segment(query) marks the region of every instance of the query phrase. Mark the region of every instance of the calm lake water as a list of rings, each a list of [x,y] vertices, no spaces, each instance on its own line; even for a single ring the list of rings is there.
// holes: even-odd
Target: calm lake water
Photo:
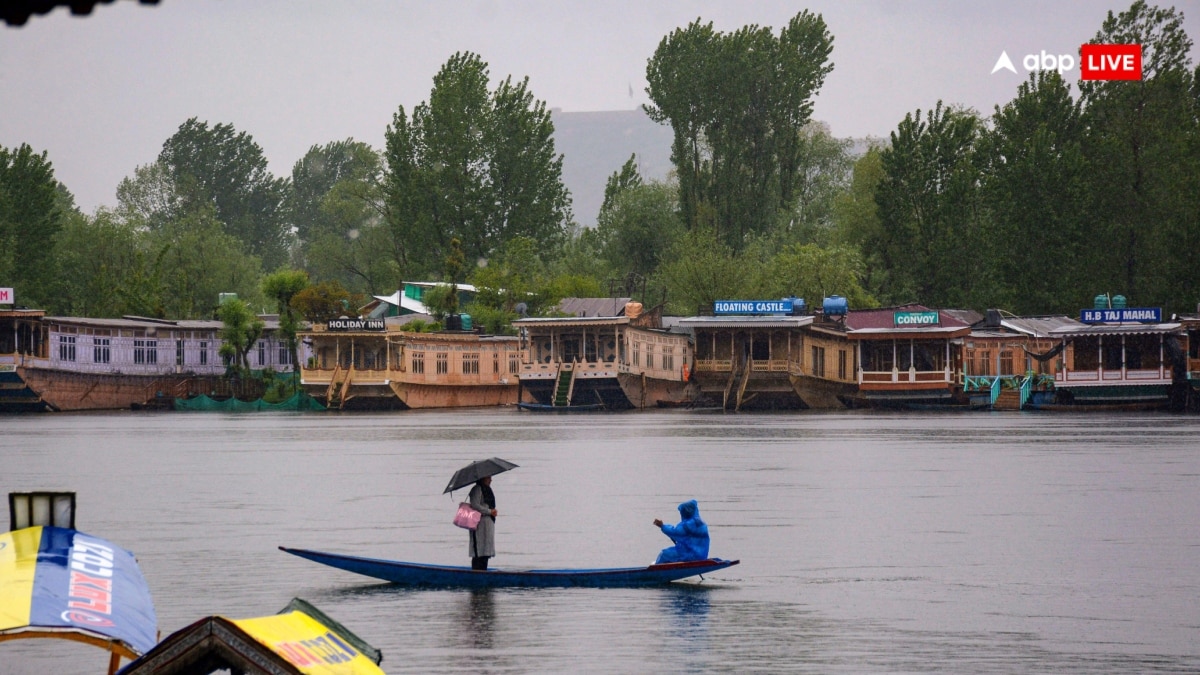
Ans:
[[[154,597],[163,637],[209,614],[243,618],[276,613],[294,596],[305,598],[383,651],[385,672],[800,672],[827,673],[1200,672],[1200,420],[1199,416],[1002,413],[907,414],[861,413],[728,414],[682,411],[543,416],[508,409],[374,414],[56,414],[0,417],[0,491],[59,489],[78,491],[77,527],[136,552]],[[677,503],[695,497],[712,532],[712,555],[743,561],[701,583],[649,589],[412,590],[374,582],[281,553],[279,545],[412,561],[468,565],[466,532],[450,525],[457,501],[441,493],[455,468],[488,455],[503,457],[521,466],[496,478],[498,567],[598,567],[648,564],[669,541],[650,524],[654,518],[678,521]],[[103,673],[108,656],[98,649],[55,640],[0,642],[0,674]]]

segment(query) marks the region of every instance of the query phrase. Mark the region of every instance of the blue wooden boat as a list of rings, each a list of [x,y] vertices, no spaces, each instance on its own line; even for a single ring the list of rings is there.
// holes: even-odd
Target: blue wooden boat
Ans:
[[[280,550],[312,561],[346,571],[394,583],[408,585],[480,588],[505,587],[634,587],[660,585],[686,578],[713,572],[739,564],[738,560],[712,559],[629,568],[520,570],[499,568],[482,571],[467,567],[445,566],[386,560],[282,547]]]

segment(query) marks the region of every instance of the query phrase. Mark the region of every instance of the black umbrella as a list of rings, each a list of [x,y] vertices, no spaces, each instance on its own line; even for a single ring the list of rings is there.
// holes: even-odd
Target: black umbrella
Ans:
[[[444,494],[472,484],[485,477],[492,476],[517,467],[518,465],[493,456],[493,458],[476,461],[456,471],[446,488]]]

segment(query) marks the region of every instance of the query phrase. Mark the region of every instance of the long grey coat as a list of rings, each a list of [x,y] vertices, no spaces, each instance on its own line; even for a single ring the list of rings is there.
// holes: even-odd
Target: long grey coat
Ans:
[[[468,502],[471,507],[483,514],[475,531],[469,531],[469,556],[473,558],[478,557],[495,557],[495,551],[494,539],[495,525],[494,518],[490,516],[491,509],[482,501],[482,489],[476,484],[471,490],[468,497]]]

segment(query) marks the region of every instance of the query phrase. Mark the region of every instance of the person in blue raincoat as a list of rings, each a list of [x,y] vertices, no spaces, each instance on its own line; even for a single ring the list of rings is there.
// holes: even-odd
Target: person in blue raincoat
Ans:
[[[678,508],[682,520],[676,525],[668,525],[657,519],[653,520],[654,525],[660,528],[663,533],[672,539],[674,546],[663,549],[654,563],[657,564],[707,559],[710,543],[708,527],[699,514],[698,502],[693,499],[680,504]]]

